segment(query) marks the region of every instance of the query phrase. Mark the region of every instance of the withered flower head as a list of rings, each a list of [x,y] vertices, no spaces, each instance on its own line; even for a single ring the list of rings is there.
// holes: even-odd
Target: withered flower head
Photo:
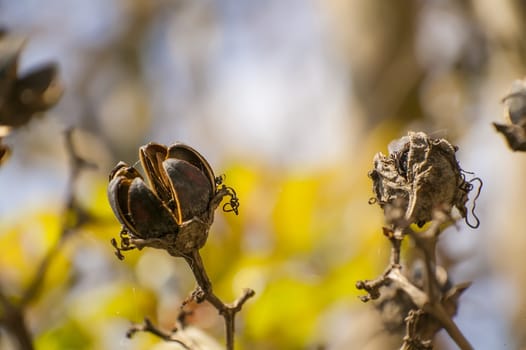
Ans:
[[[424,132],[409,132],[407,136],[393,142],[389,146],[389,156],[377,152],[374,158],[374,169],[369,172],[369,176],[373,181],[374,200],[383,208],[389,205],[395,205],[401,208],[405,213],[405,219],[420,226],[431,220],[434,209],[447,207],[449,211],[454,205],[465,219],[467,212],[466,204],[468,192],[474,187],[465,178],[455,156],[456,148],[443,138],[437,139],[428,137]]]
[[[213,221],[214,212],[224,196],[229,196],[231,201],[223,206],[223,210],[237,212],[239,204],[234,189],[221,185],[222,177],[215,177],[212,169],[204,157],[191,147],[179,142],[168,147],[160,144],[150,143],[139,149],[140,162],[147,178],[147,184],[137,169],[120,161],[110,174],[110,182],[108,188],[108,198],[115,215],[123,226],[120,246],[115,240],[111,240],[117,251],[117,256],[122,259],[121,251],[148,246],[167,250],[171,255],[182,256],[202,247],[207,239],[209,228]]]

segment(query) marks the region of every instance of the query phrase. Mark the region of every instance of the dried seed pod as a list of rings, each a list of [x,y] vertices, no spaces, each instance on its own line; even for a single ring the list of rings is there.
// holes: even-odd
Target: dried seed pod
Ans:
[[[25,39],[7,36],[0,39],[0,125],[12,127],[18,127],[27,124],[33,116],[50,108],[58,102],[63,92],[63,87],[58,78],[58,66],[54,63],[46,63],[32,69],[19,78],[18,73],[18,60],[25,43]]]
[[[506,107],[506,114],[507,124],[492,123],[496,129],[496,130],[504,135],[510,148],[515,151],[526,151],[526,80],[515,80],[512,86],[511,92],[506,96],[502,100]]]
[[[7,36],[6,30],[0,27],[0,166],[8,157],[10,149],[2,143],[2,138],[10,133],[12,129],[27,124],[33,116],[50,108],[57,103],[63,93],[63,88],[58,79],[58,69],[55,63],[49,63],[33,69],[21,77],[18,76],[19,58],[26,41],[24,38]]]
[[[455,157],[456,148],[450,144],[447,140],[430,138],[424,132],[409,132],[407,136],[393,142],[389,146],[389,156],[377,152],[374,158],[374,169],[369,172],[369,176],[373,181],[374,200],[383,208],[387,205],[397,204],[405,213],[405,219],[420,226],[431,220],[435,209],[444,206],[448,208],[456,207],[464,219],[467,214],[466,203],[468,199],[467,195],[472,186],[465,179]]]
[[[154,143],[149,143],[139,149],[140,162],[145,172],[148,185],[136,169],[120,161],[110,174],[110,182],[108,186],[108,198],[114,213],[123,226],[120,247],[116,241],[112,241],[117,250],[118,257],[123,258],[121,251],[148,246],[167,250],[173,256],[181,256],[202,247],[206,241],[209,228],[213,220],[214,211],[225,195],[230,197],[230,205],[237,214],[238,201],[233,189],[225,186],[217,187],[221,182],[215,177],[210,165],[199,153],[189,146],[179,143],[168,147]]]

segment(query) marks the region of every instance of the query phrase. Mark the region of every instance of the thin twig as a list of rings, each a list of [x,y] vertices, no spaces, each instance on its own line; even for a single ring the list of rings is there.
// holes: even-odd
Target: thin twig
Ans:
[[[50,265],[58,254],[65,240],[81,222],[80,218],[82,213],[76,205],[74,186],[77,179],[81,171],[86,168],[93,167],[93,165],[83,160],[76,152],[73,144],[72,135],[72,129],[68,129],[65,133],[66,149],[70,159],[70,171],[63,213],[63,220],[60,233],[59,238],[46,254],[36,269],[33,277],[21,296],[18,302],[12,302],[2,292],[4,289],[0,287],[0,303],[2,307],[3,314],[0,322],[14,339],[18,342],[19,348],[23,350],[32,350],[33,348],[31,333],[24,317],[27,306],[35,297],[39,292],[42,287]],[[71,211],[76,213],[76,221],[72,223],[69,219]]]
[[[33,300],[40,290],[42,286],[48,271],[49,267],[55,258],[58,254],[63,244],[64,240],[60,238],[59,240],[54,243],[54,244],[46,254],[38,266],[30,283],[24,291],[20,300],[20,307],[25,307],[29,302]]]
[[[62,216],[63,220],[60,231],[59,238],[47,253],[40,263],[36,270],[33,278],[23,294],[20,303],[21,307],[27,305],[39,291],[45,279],[48,268],[60,250],[65,240],[75,229],[81,223],[80,216],[83,214],[76,204],[75,188],[75,184],[82,170],[86,169],[93,168],[93,164],[86,161],[78,155],[74,146],[72,137],[73,129],[68,129],[64,132],[65,140],[65,148],[69,156],[70,172],[66,192],[65,203]],[[75,223],[70,221],[72,211],[76,217]]]
[[[171,333],[166,333],[155,327],[151,321],[147,318],[145,318],[142,324],[138,325],[133,325],[128,331],[126,335],[129,338],[133,337],[137,332],[147,332],[153,334],[158,337],[166,341],[174,342],[179,344],[185,349],[192,349],[181,340],[174,337],[178,329],[174,329]]]
[[[34,348],[31,335],[24,318],[24,310],[20,307],[8,299],[6,295],[2,292],[3,288],[0,287],[0,303],[2,306],[2,316],[0,319],[0,325],[4,327],[17,343],[20,350],[33,350]]]
[[[185,256],[185,259],[189,265],[196,279],[199,288],[192,294],[197,302],[205,300],[214,306],[221,316],[222,315],[225,321],[226,343],[226,350],[234,350],[235,318],[236,313],[240,311],[244,303],[256,293],[251,289],[244,289],[241,296],[231,304],[226,304],[219,299],[213,292],[212,285],[204,267],[201,256],[198,250],[194,250],[191,256]]]
[[[368,295],[360,297],[363,302],[379,298],[381,294],[379,289],[394,283],[394,287],[404,291],[418,309],[412,312],[414,317],[406,317],[406,335],[401,349],[422,349],[430,344],[427,339],[420,339],[436,332],[443,327],[461,350],[469,350],[473,348],[453,320],[452,316],[456,309],[456,300],[470,284],[463,284],[456,288],[451,288],[445,295],[437,279],[436,270],[436,248],[439,236],[442,231],[439,227],[452,218],[441,210],[434,214],[434,219],[427,231],[416,233],[410,228],[408,222],[397,220],[391,220],[395,229],[387,228],[383,229],[384,236],[389,239],[391,246],[390,263],[382,275],[373,280],[357,281],[356,288],[366,290]],[[417,248],[422,251],[427,275],[427,282],[422,290],[410,281],[402,272],[400,261],[402,239],[406,236],[410,236],[414,241]],[[419,316],[428,314],[432,319],[427,319]]]

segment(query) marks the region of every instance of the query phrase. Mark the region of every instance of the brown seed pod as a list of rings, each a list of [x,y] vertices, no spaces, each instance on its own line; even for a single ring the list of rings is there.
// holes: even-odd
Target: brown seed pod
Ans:
[[[468,198],[467,196],[472,187],[470,183],[466,182],[455,156],[456,148],[450,144],[447,140],[430,138],[424,132],[409,132],[407,136],[393,142],[389,146],[389,156],[377,152],[374,158],[374,169],[369,172],[369,176],[373,181],[373,190],[376,197],[372,199],[383,208],[387,205],[397,204],[405,213],[405,219],[420,226],[431,220],[434,210],[440,207],[457,208],[462,217],[466,218],[467,212],[466,203]]]
[[[11,37],[0,37],[0,126],[19,127],[28,123],[32,117],[54,106],[59,100],[63,92],[63,87],[58,76],[58,66],[52,62],[43,64],[34,68],[20,76],[18,74],[18,63],[21,52],[25,44],[25,40],[21,38]]]
[[[526,151],[526,80],[516,80],[513,84],[510,93],[503,98],[502,101],[506,107],[506,115],[507,123],[503,124],[497,123],[493,123],[494,127],[499,133],[503,134],[510,148],[515,151]]]
[[[213,213],[225,195],[230,197],[230,207],[237,213],[238,201],[233,189],[225,186],[217,187],[220,181],[216,179],[208,162],[194,149],[179,142],[169,147],[154,143],[149,143],[139,149],[140,162],[146,174],[147,184],[136,169],[120,161],[110,174],[110,182],[108,186],[108,198],[114,213],[123,226],[120,247],[116,241],[112,241],[117,250],[118,257],[122,258],[121,251],[148,246],[167,250],[172,255],[181,256],[202,247],[206,241],[209,228],[213,220]]]

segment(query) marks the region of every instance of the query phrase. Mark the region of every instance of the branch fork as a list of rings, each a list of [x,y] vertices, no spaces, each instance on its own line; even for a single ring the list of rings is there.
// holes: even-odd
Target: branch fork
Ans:
[[[177,321],[183,329],[185,325],[184,317],[188,315],[188,312],[184,311],[184,306],[193,301],[200,303],[207,301],[213,306],[224,319],[226,338],[226,350],[234,350],[235,318],[236,314],[240,312],[245,302],[255,295],[254,291],[248,288],[244,289],[241,296],[231,303],[224,303],[213,291],[212,284],[207,274],[200,254],[198,250],[194,250],[190,255],[184,256],[185,260],[191,269],[198,285],[188,298],[182,303],[180,316]],[[191,349],[191,347],[176,336],[178,328],[174,328],[171,333],[164,332],[153,325],[149,319],[145,318],[143,324],[132,326],[126,336],[131,337],[138,332],[148,332],[157,336],[166,341],[171,341],[179,343],[186,349]]]
[[[384,236],[389,239],[391,246],[390,262],[384,273],[374,280],[365,280],[356,282],[356,288],[368,292],[359,298],[364,302],[379,299],[382,295],[380,290],[384,287],[395,288],[404,292],[409,298],[412,304],[405,321],[406,327],[401,350],[421,350],[430,349],[432,338],[440,329],[444,328],[461,350],[469,350],[473,348],[452,319],[457,310],[459,296],[470,286],[469,282],[459,284],[452,287],[447,287],[447,276],[442,280],[437,277],[444,270],[436,265],[436,247],[441,230],[441,225],[451,221],[451,217],[446,213],[439,211],[434,214],[434,220],[425,232],[417,233],[410,228],[408,222],[401,226],[383,229]],[[415,243],[416,248],[422,252],[426,277],[422,286],[412,281],[402,271],[403,267],[400,261],[402,240],[406,236],[410,236]],[[396,224],[402,224],[399,220]]]

